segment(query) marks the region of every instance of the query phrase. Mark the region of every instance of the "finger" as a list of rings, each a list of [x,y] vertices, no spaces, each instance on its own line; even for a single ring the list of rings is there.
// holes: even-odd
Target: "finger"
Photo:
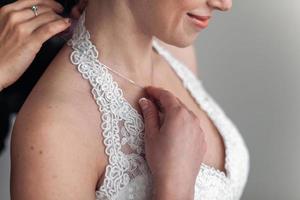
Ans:
[[[162,112],[168,112],[168,110],[179,105],[180,105],[176,98],[173,94],[168,91],[158,87],[149,86],[145,88],[145,89],[150,98],[153,98],[154,102],[159,106]]]
[[[34,13],[31,9],[26,9],[18,11],[13,11],[8,15],[10,23],[13,24],[18,24],[24,22],[25,22],[31,19],[36,18],[35,14]],[[40,6],[38,9],[38,16],[48,12],[53,12],[51,11],[58,12],[62,12],[62,9],[61,11],[57,11],[52,8],[45,6]]]
[[[30,33],[33,32],[40,27],[47,24],[57,20],[63,19],[62,17],[58,15],[53,12],[49,11],[51,12],[48,12],[41,14],[36,17],[32,18],[32,19],[27,21],[22,24],[27,27]]]
[[[196,117],[195,113],[186,106],[177,96],[177,99],[181,106],[185,108],[187,110],[188,110],[189,113],[194,117]]]
[[[152,134],[158,131],[159,129],[159,118],[158,111],[154,103],[149,100],[145,98],[141,98],[139,101],[140,106],[141,106],[144,119],[145,123],[145,131],[146,135],[150,136]]]
[[[44,44],[43,43],[55,35],[63,31],[70,26],[71,23],[70,20],[71,19],[65,18],[57,20],[56,20],[52,22],[45,24],[40,27],[33,32],[31,37],[32,37],[34,41],[35,39],[36,45]]]
[[[14,3],[8,4],[2,7],[1,9],[5,11],[2,12],[10,13],[9,12],[22,10],[27,8],[31,8],[34,5],[40,6],[43,5],[52,8],[56,10],[63,10],[63,6],[57,2],[53,0],[20,0]]]

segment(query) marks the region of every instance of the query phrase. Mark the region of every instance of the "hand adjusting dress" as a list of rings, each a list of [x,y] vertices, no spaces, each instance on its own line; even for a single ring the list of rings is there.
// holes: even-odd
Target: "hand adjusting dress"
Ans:
[[[83,12],[74,31],[72,38],[68,41],[68,45],[72,47],[73,50],[70,56],[71,61],[82,75],[91,85],[91,92],[99,108],[101,115],[102,123],[98,125],[102,127],[103,142],[105,146],[105,152],[109,159],[109,163],[106,167],[105,172],[104,179],[95,194],[97,200],[151,200],[152,183],[150,171],[144,157],[144,125],[142,116],[129,103],[123,96],[123,92],[113,78],[106,66],[99,61],[97,49],[90,40],[90,35],[85,26],[85,12]],[[175,58],[165,49],[153,39],[153,46],[164,59],[165,59],[180,78],[184,86],[202,109],[206,112],[214,124],[217,128],[223,139],[225,147],[225,167],[226,173],[207,165],[202,164],[196,180],[195,189],[195,200],[236,200],[240,198],[247,180],[249,168],[249,156],[247,148],[238,130],[215,101],[206,91],[203,86],[201,81],[184,65]]]

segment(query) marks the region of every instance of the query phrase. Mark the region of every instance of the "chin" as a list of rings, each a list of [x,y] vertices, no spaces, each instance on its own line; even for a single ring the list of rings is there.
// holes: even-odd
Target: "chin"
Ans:
[[[184,48],[193,45],[196,39],[197,39],[197,35],[179,34],[181,35],[177,34],[179,35],[167,38],[157,38],[164,42],[170,45],[175,46],[180,48]]]
[[[180,47],[178,48],[183,48],[193,45],[195,41],[195,38],[190,38],[183,40],[184,39],[176,40],[174,41],[172,45],[175,46]]]

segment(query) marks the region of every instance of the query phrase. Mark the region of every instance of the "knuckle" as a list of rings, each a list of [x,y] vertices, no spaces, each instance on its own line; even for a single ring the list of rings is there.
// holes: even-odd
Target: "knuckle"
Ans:
[[[46,35],[51,35],[54,31],[55,27],[53,26],[51,26],[47,24],[47,26],[46,24],[43,28],[43,33],[48,34]]]
[[[10,12],[7,17],[7,20],[8,24],[13,25],[16,23],[17,19],[17,14],[14,12]]]
[[[18,37],[22,38],[22,37],[27,35],[27,30],[25,26],[21,24],[19,24],[15,26],[15,31]]]
[[[168,90],[164,89],[162,89],[162,94],[164,98],[175,98],[173,94]]]
[[[163,98],[168,99],[172,97],[172,94],[168,91],[164,89],[162,89],[161,98]]]

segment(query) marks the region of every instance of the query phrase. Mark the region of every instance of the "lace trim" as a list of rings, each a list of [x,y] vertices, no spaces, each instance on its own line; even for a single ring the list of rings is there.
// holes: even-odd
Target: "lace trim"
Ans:
[[[103,130],[104,143],[106,147],[105,152],[109,158],[109,162],[106,167],[104,179],[103,183],[96,192],[97,198],[102,199],[115,199],[115,195],[127,185],[133,177],[137,177],[135,171],[140,169],[140,174],[144,174],[145,177],[149,177],[149,170],[143,157],[144,151],[143,135],[144,125],[142,117],[125,99],[122,91],[109,73],[107,67],[98,60],[98,52],[96,48],[90,41],[90,34],[85,28],[84,24],[85,18],[85,12],[83,12],[74,31],[73,38],[66,43],[71,46],[73,50],[70,56],[71,61],[82,75],[84,79],[88,79],[92,87],[92,94],[102,114],[102,122],[101,127]],[[213,167],[203,164],[201,166],[196,185],[202,183],[202,178],[217,177],[225,182],[229,192],[233,188],[236,197],[241,194],[247,178],[249,165],[245,164],[249,159],[247,150],[236,128],[214,100],[204,89],[200,80],[186,67],[172,56],[169,52],[160,47],[157,42],[153,39],[153,45],[157,50],[170,64],[182,80],[184,86],[191,94],[195,98],[197,103],[203,108],[214,122],[223,138],[225,149],[225,167],[227,175],[223,172]],[[128,145],[133,151],[126,155],[121,149],[123,145]],[[246,158],[240,159],[241,155]],[[241,162],[236,163],[237,159]],[[122,127],[120,130],[119,125]]]
[[[98,61],[98,52],[96,48],[90,41],[90,34],[85,28],[84,24],[85,20],[85,11],[81,16],[75,29],[71,40],[69,40],[67,44],[72,47],[73,51],[70,56],[71,62],[76,65],[78,70],[84,79],[88,79],[92,87],[92,93],[101,113],[103,134],[105,147],[105,152],[109,159],[109,163],[106,167],[104,180],[100,188],[96,193],[102,199],[106,198],[110,199],[127,185],[137,169],[143,174],[147,174],[149,170],[141,167],[146,166],[144,158],[140,155],[144,155],[144,133],[143,135],[144,125],[142,117],[124,98],[122,90],[118,87],[118,83],[114,81],[106,66]],[[128,154],[123,153],[121,147],[128,144],[132,152]],[[119,122],[124,121],[121,125],[121,130],[119,130]]]
[[[224,165],[226,174],[220,170],[202,163],[200,170],[200,174],[214,174],[215,177],[218,177],[228,184],[227,186],[233,189],[236,198],[240,198],[248,176],[249,170],[249,153],[245,144],[237,128],[227,116],[216,101],[207,93],[200,79],[182,63],[174,57],[171,53],[161,46],[154,40],[153,44],[158,51],[167,61],[172,67],[181,79],[185,88],[189,91],[198,104],[208,115],[211,118],[223,139],[225,147],[225,165]],[[197,177],[197,181],[203,177],[201,175]]]
[[[223,133],[226,131],[221,128],[225,127],[220,125],[219,121],[224,121],[222,120],[218,120],[217,116],[221,114],[224,115],[224,113],[219,110],[213,108],[215,107],[209,103],[213,100],[211,97],[205,90],[200,79],[197,78],[193,73],[171,54],[171,53],[161,46],[155,41],[153,43],[158,50],[161,55],[163,55],[169,64],[170,64],[181,79],[185,88],[190,92],[191,96],[195,99],[197,103],[209,116],[212,119],[223,139],[225,147],[225,168],[226,174],[222,171],[218,169],[211,166],[205,165],[207,164],[202,163],[203,168],[208,169],[212,169],[216,171],[223,176],[230,179],[230,167],[229,156],[230,146],[227,142],[226,137]]]

